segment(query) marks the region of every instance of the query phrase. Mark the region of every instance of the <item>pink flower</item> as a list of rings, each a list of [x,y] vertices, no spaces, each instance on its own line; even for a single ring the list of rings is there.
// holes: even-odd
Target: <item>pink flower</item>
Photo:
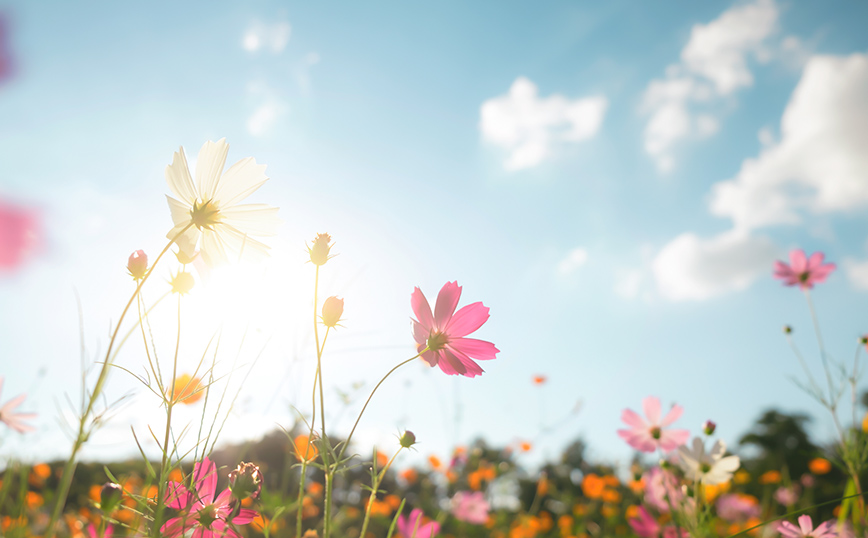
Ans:
[[[800,492],[798,486],[794,484],[789,487],[779,487],[773,495],[776,501],[782,505],[788,507],[795,505],[798,501]]]
[[[645,490],[644,501],[658,510],[662,512],[668,512],[670,509],[670,503],[674,506],[679,506],[683,497],[683,494],[678,486],[678,480],[672,472],[663,469],[659,467],[655,467],[644,474]]]
[[[785,538],[836,538],[838,535],[835,529],[835,523],[833,519],[820,524],[815,530],[813,527],[811,516],[803,515],[798,518],[799,527],[789,522],[782,522],[778,524],[777,529],[780,534]]]
[[[20,268],[29,257],[37,251],[40,242],[39,215],[35,211],[0,200],[0,271],[7,269],[12,270]]]
[[[113,534],[113,525],[109,524],[106,525],[103,536],[99,536],[97,528],[93,524],[89,524],[86,529],[89,538],[112,538]]]
[[[14,409],[18,407],[26,398],[26,394],[21,394],[10,400],[0,407],[0,423],[4,423],[10,428],[22,433],[36,430],[33,426],[24,423],[23,420],[31,420],[37,416],[33,413],[15,413]],[[2,394],[3,376],[0,376],[0,394]]]
[[[166,494],[166,506],[182,511],[179,516],[168,520],[160,529],[161,533],[170,538],[184,536],[188,531],[193,530],[192,538],[221,538],[225,536],[240,538],[233,525],[243,525],[251,522],[259,514],[253,509],[240,509],[235,517],[230,517],[233,511],[231,490],[227,489],[215,497],[217,481],[216,466],[209,458],[205,457],[202,462],[197,462],[194,468],[195,490],[191,492],[182,484],[173,481],[169,482]]]
[[[683,411],[682,406],[674,405],[666,416],[661,421],[661,407],[659,398],[650,396],[643,400],[643,406],[648,422],[644,420],[636,413],[629,409],[625,409],[622,414],[622,421],[633,428],[628,430],[618,430],[618,435],[634,448],[644,452],[653,452],[659,448],[665,451],[672,450],[685,443],[690,435],[688,430],[663,430],[662,428],[670,425],[680,417]]]
[[[659,524],[655,518],[651,515],[645,507],[639,507],[639,518],[627,520],[630,526],[631,526],[636,534],[642,538],[658,538],[661,529]]]
[[[404,538],[432,538],[437,535],[440,529],[440,524],[435,521],[428,521],[423,523],[424,519],[422,510],[417,508],[412,510],[408,518],[402,514],[398,516],[397,527],[398,530]]]
[[[11,56],[9,53],[6,38],[7,34],[6,29],[6,21],[0,14],[0,82],[2,82],[12,74],[12,61]]]
[[[724,494],[717,500],[716,505],[718,515],[724,520],[730,522],[734,522],[743,521],[753,517],[759,517],[761,511],[757,501],[754,497],[738,493]]]
[[[455,282],[447,282],[439,292],[433,315],[427,299],[417,286],[411,296],[411,304],[417,319],[413,320],[413,329],[418,351],[428,348],[420,357],[432,367],[438,364],[442,371],[449,375],[463,375],[469,377],[474,377],[484,372],[474,360],[494,360],[499,350],[490,342],[464,337],[481,327],[489,319],[489,309],[479,302],[468,305],[455,312],[461,293],[461,287]]]
[[[783,280],[785,285],[790,286],[798,284],[802,290],[812,288],[815,283],[823,282],[837,267],[834,263],[823,264],[824,254],[821,252],[815,252],[807,259],[803,250],[799,249],[790,252],[790,266],[780,261],[776,261],[774,276]]]
[[[452,514],[459,520],[474,524],[484,524],[487,520],[490,507],[482,492],[475,492],[459,491],[452,497]]]

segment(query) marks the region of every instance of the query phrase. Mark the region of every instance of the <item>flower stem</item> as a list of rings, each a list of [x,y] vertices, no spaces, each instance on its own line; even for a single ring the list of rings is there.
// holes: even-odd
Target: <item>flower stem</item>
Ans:
[[[386,472],[391,466],[397,456],[404,447],[402,445],[395,453],[381,471],[374,475],[371,494],[367,505],[362,527],[359,536],[362,537],[366,536],[366,531],[368,526],[373,504],[375,501],[379,485],[384,477]],[[376,461],[377,457],[375,449],[374,460]]]

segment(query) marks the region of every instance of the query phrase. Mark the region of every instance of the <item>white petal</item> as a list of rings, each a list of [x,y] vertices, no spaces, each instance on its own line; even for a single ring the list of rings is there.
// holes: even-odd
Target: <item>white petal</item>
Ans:
[[[186,255],[191,257],[195,254],[196,246],[201,232],[195,226],[191,227],[185,232],[179,236],[177,235],[186,227],[186,223],[175,227],[167,234],[167,238],[172,239]]]
[[[192,207],[181,202],[167,195],[167,199],[171,214],[172,220],[175,226],[180,226],[185,225],[191,222],[191,211]]]
[[[213,197],[219,208],[231,206],[250,195],[269,179],[265,174],[266,165],[258,165],[253,157],[249,157],[239,161],[230,167],[220,179]]]
[[[174,153],[172,163],[165,168],[165,177],[168,185],[174,194],[191,207],[196,199],[195,187],[191,178],[183,147],[180,147],[179,151]]]
[[[726,450],[726,443],[722,440],[718,440],[714,445],[710,453],[710,455],[713,460],[717,460],[721,458],[725,454]]]
[[[236,229],[243,234],[247,234],[257,236],[272,236],[276,234],[277,228],[282,221],[277,217],[278,208],[269,206],[265,204],[244,204],[231,207],[220,211],[222,222]]]
[[[206,142],[200,150],[196,165],[196,185],[198,188],[199,197],[204,201],[210,200],[214,197],[219,179],[224,167],[229,147],[224,137],[216,142],[210,141]]]
[[[202,245],[200,255],[205,263],[210,267],[214,267],[218,265],[225,264],[228,260],[226,249],[219,233],[211,230],[203,230],[202,237]]]
[[[740,464],[740,457],[732,455],[724,458],[717,462],[714,466],[715,469],[720,469],[727,472],[733,472],[739,468]]]
[[[267,257],[270,249],[270,247],[261,242],[256,240],[237,230],[227,226],[221,227],[220,235],[228,251],[232,253],[234,260],[245,259],[249,261],[259,261]]]

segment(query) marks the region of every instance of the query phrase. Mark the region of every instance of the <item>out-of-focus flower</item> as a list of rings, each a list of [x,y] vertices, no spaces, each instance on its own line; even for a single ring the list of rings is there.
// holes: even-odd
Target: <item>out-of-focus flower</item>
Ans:
[[[402,435],[399,440],[399,444],[404,448],[409,448],[416,444],[416,437],[414,433],[410,430],[406,430]]]
[[[254,192],[268,180],[264,173],[266,166],[257,164],[251,157],[240,160],[223,173],[229,147],[224,138],[216,142],[208,141],[202,146],[197,160],[195,185],[191,176],[182,146],[174,155],[172,163],[166,167],[165,176],[170,189],[177,198],[167,197],[174,226],[166,236],[171,239],[187,228],[175,241],[184,253],[191,258],[195,254],[197,245],[203,259],[208,266],[215,266],[228,261],[230,255],[252,257],[262,256],[268,253],[269,247],[250,236],[273,236],[279,221],[276,208],[261,204],[237,204]]]
[[[300,434],[294,438],[293,443],[296,456],[300,461],[312,462],[318,455],[318,450],[308,435]]]
[[[527,441],[521,441],[519,444],[519,448],[521,452],[528,452],[532,450],[533,446],[531,442]]]
[[[452,514],[459,520],[474,524],[484,524],[488,518],[488,513],[490,508],[489,504],[485,499],[484,493],[480,492],[475,492],[459,491],[453,497],[451,501]]]
[[[170,279],[171,292],[183,295],[189,293],[195,285],[195,280],[191,273],[184,271],[180,271]]]
[[[414,289],[411,298],[411,304],[417,319],[413,321],[413,329],[418,351],[428,348],[421,355],[422,359],[432,367],[439,365],[442,371],[449,375],[463,375],[469,377],[474,377],[484,372],[474,360],[494,360],[499,350],[490,342],[465,337],[480,328],[489,318],[489,308],[478,302],[466,306],[455,312],[462,289],[456,282],[447,282],[440,290],[433,314],[427,299],[418,287]]]
[[[324,326],[331,328],[336,327],[341,320],[341,316],[344,308],[344,299],[335,296],[331,296],[326,299],[323,304],[321,319]]]
[[[718,484],[729,481],[732,477],[733,472],[737,470],[740,464],[740,458],[734,455],[725,457],[726,445],[721,439],[717,441],[710,452],[706,454],[703,440],[698,437],[694,437],[692,449],[683,446],[679,448],[680,465],[688,479],[695,481],[700,481],[704,484]]]
[[[201,399],[205,391],[201,384],[201,379],[185,374],[183,374],[174,380],[174,391],[172,397],[173,402],[189,405]]]
[[[206,456],[201,462],[197,462],[194,468],[194,490],[189,492],[183,484],[174,481],[169,482],[166,494],[166,506],[182,511],[179,516],[168,520],[159,531],[167,537],[183,536],[190,530],[196,538],[219,538],[223,537],[240,538],[233,526],[249,524],[259,514],[254,510],[241,508],[233,517],[232,492],[228,489],[216,495],[217,477],[216,465]]]
[[[814,474],[821,475],[829,473],[832,466],[828,459],[823,458],[819,457],[813,459],[809,461],[808,466],[810,471]]]
[[[618,435],[634,448],[644,452],[654,452],[659,448],[665,451],[673,450],[686,442],[690,435],[688,430],[663,430],[663,428],[670,425],[680,417],[683,412],[683,407],[674,404],[667,415],[661,419],[661,406],[659,398],[650,396],[643,400],[643,407],[648,423],[635,412],[629,409],[624,410],[621,418],[631,429],[617,430]]]
[[[590,499],[598,499],[602,497],[606,485],[605,480],[594,473],[588,473],[583,477],[581,486],[584,496]]]
[[[830,520],[822,523],[814,530],[811,516],[803,515],[798,518],[799,527],[789,522],[782,522],[777,525],[777,530],[785,538],[837,538],[837,533],[835,530],[835,520]]]
[[[759,517],[760,513],[759,503],[756,497],[749,495],[737,493],[721,495],[716,502],[717,514],[723,519],[729,522],[734,522],[743,521],[755,517]]]
[[[750,482],[751,478],[751,474],[746,471],[741,470],[734,474],[733,481],[735,484],[742,485]]]
[[[91,523],[86,528],[87,536],[90,538],[111,538],[114,536],[113,525],[111,524],[107,524],[102,535],[99,535],[97,528]]]
[[[705,435],[712,436],[716,429],[716,423],[710,420],[708,420],[703,423],[702,430]]]
[[[21,394],[8,401],[0,407],[0,423],[4,423],[10,428],[20,433],[23,433],[35,430],[35,427],[25,423],[24,420],[31,420],[36,417],[36,413],[21,413],[15,412],[15,409],[22,404],[26,397],[26,394]],[[0,395],[2,395],[2,390],[4,378],[0,375]]]
[[[780,472],[776,470],[770,470],[765,472],[758,478],[758,482],[763,485],[776,484],[780,482],[782,478]]]
[[[800,479],[800,482],[804,488],[811,488],[815,486],[816,480],[814,476],[808,473],[804,473]]]
[[[435,455],[430,455],[428,458],[429,465],[435,470],[441,470],[442,468],[442,463],[440,459]]]
[[[148,266],[148,258],[143,250],[137,250],[131,254],[128,260],[128,264],[127,268],[131,276],[136,280],[144,279]]]
[[[118,484],[111,482],[107,482],[100,488],[99,500],[100,504],[99,507],[105,515],[111,515],[120,504],[123,498],[123,487]]]
[[[678,481],[675,475],[671,472],[655,466],[643,475],[643,480],[645,484],[644,497],[645,502],[654,507],[661,512],[669,512],[670,508],[670,504],[678,507],[684,495],[678,485]]]
[[[642,538],[658,538],[660,531],[660,525],[654,517],[649,513],[645,507],[639,507],[638,511],[639,513],[637,518],[628,520],[629,525],[631,526],[636,534]]]
[[[440,529],[440,524],[425,517],[422,510],[417,508],[411,511],[410,516],[406,517],[402,514],[398,516],[397,527],[398,531],[406,538],[414,536],[417,538],[432,538],[437,535]]]
[[[257,499],[261,493],[263,479],[262,474],[258,466],[252,463],[241,462],[228,476],[229,480],[229,487],[234,497],[239,500],[252,499]]]
[[[330,243],[331,239],[330,235],[327,233],[318,233],[313,242],[313,246],[308,248],[308,252],[312,263],[318,266],[324,265],[332,256],[330,256],[330,250],[332,246]]]
[[[35,211],[4,201],[0,198],[0,271],[19,269],[27,259],[38,248],[40,241],[40,228],[38,215]],[[2,20],[0,20],[0,47],[2,47]],[[2,64],[2,50],[0,50],[0,64]]]
[[[790,286],[799,285],[801,289],[811,289],[814,284],[823,282],[837,267],[834,263],[823,264],[824,254],[821,252],[815,252],[807,259],[804,250],[798,249],[790,252],[790,265],[776,260],[774,276],[783,280],[785,285]]]
[[[0,14],[0,83],[11,76],[12,70],[12,62],[11,55],[8,50],[7,40],[6,19]]]
[[[776,490],[774,494],[775,500],[782,505],[788,507],[795,505],[799,498],[799,489],[797,485],[792,485],[788,487],[781,487]]]
[[[547,376],[543,375],[536,375],[534,376],[533,376],[532,380],[535,385],[541,385],[545,384],[547,380]]]

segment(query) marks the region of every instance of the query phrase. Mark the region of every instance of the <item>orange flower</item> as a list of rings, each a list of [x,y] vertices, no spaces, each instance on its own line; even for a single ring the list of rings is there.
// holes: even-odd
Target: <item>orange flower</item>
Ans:
[[[319,497],[324,492],[324,486],[318,482],[312,481],[307,484],[308,491],[311,495]]]
[[[413,468],[408,468],[400,473],[400,477],[409,484],[414,484],[418,477],[418,472]]]
[[[615,504],[620,503],[622,496],[618,491],[610,489],[604,489],[602,493],[602,497],[603,501],[608,503]]]
[[[43,485],[45,481],[51,474],[51,468],[46,463],[40,463],[32,467],[29,477],[29,483],[35,487],[39,487]]]
[[[183,374],[174,380],[174,390],[172,396],[174,402],[188,405],[192,404],[201,399],[204,393],[204,388],[201,384],[201,379],[190,376],[186,374]]]
[[[584,478],[582,482],[582,489],[585,496],[591,499],[598,499],[602,496],[605,485],[604,480],[594,473],[589,473]]]
[[[453,483],[457,481],[458,475],[454,470],[448,469],[445,474],[447,479],[450,483]]]
[[[606,486],[612,487],[616,487],[621,484],[619,480],[616,476],[612,475],[606,475],[602,477],[602,478]]]
[[[811,472],[815,474],[820,475],[830,472],[831,468],[831,463],[827,459],[821,458],[815,458],[810,461],[808,465]]]
[[[311,440],[308,435],[300,434],[294,438],[293,443],[296,456],[301,461],[311,462],[318,456],[318,450],[315,445]]]
[[[574,505],[572,510],[574,515],[578,517],[582,517],[582,516],[586,515],[588,510],[586,505],[578,503]]]
[[[535,385],[543,385],[547,380],[547,376],[543,375],[537,375],[533,376],[532,380]]]
[[[25,495],[25,504],[28,509],[34,509],[40,507],[44,503],[44,499],[39,493],[28,491]]]
[[[644,479],[640,478],[639,480],[631,480],[628,482],[628,486],[634,494],[639,495],[644,491],[645,485]]]
[[[102,486],[98,485],[92,485],[89,489],[89,497],[92,501],[96,502],[100,502],[101,498],[101,494]]]
[[[601,513],[604,517],[609,518],[616,516],[618,513],[617,507],[608,504],[604,504],[601,508]]]
[[[721,494],[726,492],[730,490],[731,486],[731,482],[727,482],[719,484],[708,484],[703,486],[703,490],[706,501],[710,503],[714,500]]]
[[[862,428],[863,432],[868,433],[868,414],[867,412],[865,416],[863,419],[862,424]]]
[[[304,496],[302,503],[302,518],[317,517],[320,512],[319,508],[314,502],[312,498],[308,496]]]
[[[521,443],[520,441],[519,447],[522,452],[528,452],[532,450],[532,445],[530,442],[526,441],[522,441]]]
[[[547,495],[549,488],[549,481],[548,481],[545,473],[541,473],[541,475],[537,485],[537,495],[541,497]]]
[[[393,494],[389,494],[384,498],[384,502],[393,510],[391,511],[397,510],[401,503],[401,498]]]
[[[771,470],[762,474],[758,479],[759,483],[764,485],[771,484],[775,484],[781,482],[781,473],[776,470]]]
[[[155,503],[159,493],[158,488],[159,487],[151,485],[147,489],[142,495],[149,501]]]
[[[277,523],[272,521],[265,517],[260,514],[258,514],[251,523],[251,526],[256,530],[263,533],[267,526],[270,534],[277,530]]]
[[[356,518],[360,516],[360,511],[357,507],[350,506],[346,508],[346,513],[348,517],[352,519]]]
[[[387,455],[379,451],[376,451],[376,458],[377,468],[380,469],[384,468],[388,464],[389,458]]]
[[[391,515],[392,511],[390,505],[386,502],[374,499],[372,503],[369,498],[365,505],[367,510],[369,503],[372,516],[380,516],[387,517]]]
[[[434,455],[430,455],[428,458],[428,461],[431,466],[434,470],[440,470],[442,466],[442,462],[441,461],[438,457]]]
[[[181,469],[176,468],[171,470],[168,477],[170,481],[174,481],[178,483],[183,483],[184,479],[184,475]]]
[[[567,529],[571,528],[574,523],[574,519],[571,515],[563,514],[558,519],[558,527],[563,531]]]
[[[750,482],[752,476],[746,471],[741,470],[736,472],[733,480],[735,484],[742,485]]]
[[[629,505],[626,510],[625,515],[627,519],[635,519],[639,517],[640,513],[639,506],[635,505]]]

